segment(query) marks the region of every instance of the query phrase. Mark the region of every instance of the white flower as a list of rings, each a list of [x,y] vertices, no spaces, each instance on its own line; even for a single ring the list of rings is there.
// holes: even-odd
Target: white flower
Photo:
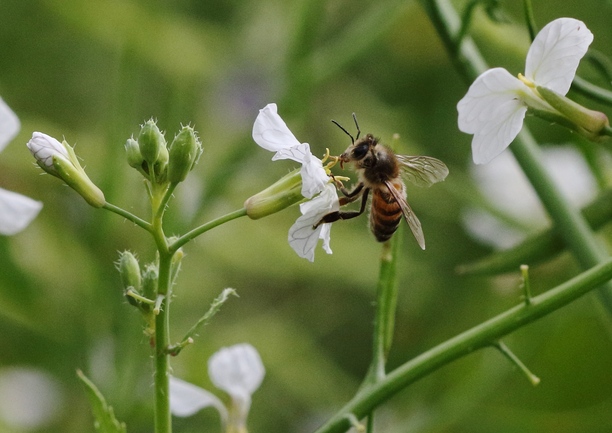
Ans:
[[[276,152],[272,160],[290,159],[302,164],[301,174],[302,178],[302,195],[307,198],[311,198],[318,193],[322,191],[329,180],[321,161],[310,152],[309,143],[300,143],[277,113],[277,105],[272,103],[261,109],[254,123],[252,135],[255,142],[264,149]]]
[[[230,396],[232,401],[229,411],[218,398],[209,392],[196,386],[175,378],[170,377],[170,404],[172,413],[176,416],[184,417],[192,415],[206,407],[215,407],[219,412],[227,428],[226,432],[246,432],[246,421],[251,403],[251,396],[260,385],[265,374],[265,370],[259,354],[254,347],[248,344],[240,344],[222,348],[209,359],[208,366],[209,375],[213,384],[224,391]]]
[[[29,225],[32,220],[37,216],[42,207],[42,203],[25,196],[0,188],[0,234],[5,235],[13,235],[19,232]],[[0,97],[0,151],[2,151],[6,146],[16,135],[20,128],[20,124],[19,120],[15,114]]]
[[[539,32],[528,51],[524,77],[516,78],[503,68],[490,69],[479,76],[470,87],[466,95],[458,103],[458,123],[460,131],[474,135],[472,142],[473,161],[477,164],[487,163],[502,152],[511,143],[521,130],[524,118],[528,108],[560,114],[536,91],[536,86],[544,87],[563,96],[568,92],[580,61],[585,54],[594,37],[583,22],[570,18],[561,18],[553,21],[547,25]]]
[[[319,239],[323,240],[323,249],[329,254],[333,254],[329,244],[330,238],[331,223],[320,224],[316,229],[313,228],[321,219],[325,215],[331,212],[339,211],[339,201],[335,186],[328,183],[323,191],[314,199],[300,205],[300,209],[302,216],[298,218],[289,231],[288,239],[290,245],[300,257],[305,258],[312,262],[314,259],[314,250]]]

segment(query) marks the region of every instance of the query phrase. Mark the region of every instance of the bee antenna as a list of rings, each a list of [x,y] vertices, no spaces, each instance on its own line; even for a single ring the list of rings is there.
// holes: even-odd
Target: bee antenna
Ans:
[[[332,119],[331,122],[335,124],[337,126],[346,134],[351,138],[353,145],[355,141],[355,140],[351,134],[342,126],[336,121]],[[359,134],[357,137],[358,138]]]
[[[357,117],[356,119],[356,115],[353,111],[352,116],[357,129],[357,133],[355,141],[356,140],[358,140],[360,135],[360,128],[358,124]]]

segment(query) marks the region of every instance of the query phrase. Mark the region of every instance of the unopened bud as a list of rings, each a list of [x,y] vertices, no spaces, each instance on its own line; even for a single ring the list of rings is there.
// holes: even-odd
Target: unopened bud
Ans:
[[[139,263],[135,256],[129,251],[120,252],[120,256],[117,265],[122,281],[123,285],[125,289],[133,288],[139,294],[141,290],[141,275]]]
[[[170,158],[168,170],[168,180],[172,183],[182,182],[197,162],[202,152],[202,146],[192,127],[186,125],[174,139],[170,147]]]
[[[91,205],[95,207],[101,207],[106,203],[104,195],[100,189],[91,181],[80,164],[73,148],[69,145],[65,141],[61,143],[54,138],[39,132],[34,132],[32,138],[26,145],[35,158],[39,166],[49,173],[61,179],[69,186],[77,192]]]
[[[142,292],[143,296],[149,299],[156,299],[157,295],[158,279],[158,270],[157,265],[151,263],[146,265],[143,273],[142,271]]]
[[[130,138],[126,141],[125,146],[127,161],[130,166],[139,170],[143,170],[143,165],[144,159],[140,151],[140,148],[138,142],[132,138]]]
[[[300,169],[296,169],[285,176],[269,187],[246,200],[244,204],[248,216],[252,219],[258,219],[280,211],[305,199],[301,192],[302,180]]]
[[[151,168],[158,161],[162,147],[166,147],[166,142],[163,135],[157,126],[154,120],[150,119],[141,128],[138,138],[138,142],[141,154],[143,158],[149,165]]]

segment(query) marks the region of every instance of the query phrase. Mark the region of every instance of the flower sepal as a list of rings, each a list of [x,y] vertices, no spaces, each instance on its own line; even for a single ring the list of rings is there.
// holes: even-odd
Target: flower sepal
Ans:
[[[604,113],[597,111],[588,109],[551,89],[541,86],[537,86],[536,89],[541,96],[545,100],[562,115],[566,122],[557,122],[566,126],[593,141],[599,141],[607,136],[603,132],[606,128],[610,126],[608,118]],[[541,116],[536,110],[534,114]]]
[[[280,211],[305,199],[302,193],[302,177],[300,169],[295,169],[267,188],[252,196],[245,201],[244,206],[247,212],[247,216],[252,219],[259,219]]]
[[[61,157],[55,155],[52,157],[53,161],[53,166],[58,174],[58,177],[83,197],[87,203],[94,207],[99,208],[105,205],[106,201],[103,193],[90,179],[85,173],[80,165],[77,167]],[[67,143],[66,146],[72,149]]]

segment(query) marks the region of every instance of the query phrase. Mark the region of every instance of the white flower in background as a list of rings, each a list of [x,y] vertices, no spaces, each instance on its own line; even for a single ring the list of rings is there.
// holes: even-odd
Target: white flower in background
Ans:
[[[549,226],[550,222],[543,207],[532,186],[511,153],[503,153],[489,164],[471,166],[471,175],[483,196],[492,207],[493,213],[480,208],[470,208],[465,211],[462,218],[464,225],[472,236],[484,243],[499,249],[509,248],[521,241],[529,234]],[[558,189],[573,206],[580,209],[594,200],[598,192],[597,182],[582,154],[573,146],[567,145],[542,146],[543,162]]]
[[[42,207],[42,203],[17,193],[0,188],[0,234],[5,235],[13,235],[19,232],[29,225],[32,220],[37,216]],[[20,122],[15,114],[0,97],[0,151],[2,151],[6,146],[16,135],[20,128]]]
[[[339,211],[339,201],[335,186],[328,183],[324,190],[317,197],[310,201],[300,204],[300,209],[302,216],[298,218],[289,231],[288,239],[290,245],[300,257],[305,258],[312,262],[314,259],[314,251],[319,239],[323,240],[323,249],[329,254],[333,254],[330,246],[330,237],[331,223],[320,224],[316,229],[313,228],[321,219],[325,215],[335,211]]]
[[[259,354],[254,347],[248,344],[239,344],[233,346],[222,348],[209,359],[208,366],[209,377],[215,386],[224,391],[231,397],[231,405],[228,409],[215,395],[203,389],[174,377],[170,377],[170,404],[172,413],[176,416],[183,417],[192,415],[206,407],[214,407],[219,411],[227,433],[247,433],[246,422],[251,403],[251,396],[259,387],[265,374],[265,370]]]
[[[254,141],[261,147],[270,151],[277,152],[271,160],[290,159],[302,164],[301,174],[302,178],[302,195],[307,198],[311,198],[323,190],[329,179],[320,159],[312,154],[308,143],[300,143],[277,113],[277,105],[272,103],[261,109],[255,121],[252,134]]]
[[[458,126],[462,132],[473,134],[472,147],[473,159],[476,164],[487,163],[508,147],[520,131],[528,108],[551,114],[559,118],[564,118],[578,128],[591,129],[578,118],[580,114],[568,116],[566,110],[571,110],[564,95],[568,92],[580,61],[585,54],[594,37],[583,22],[570,18],[561,18],[553,21],[547,25],[539,32],[529,49],[526,60],[525,76],[514,77],[504,68],[496,68],[488,70],[479,76],[470,87],[466,95],[458,103]],[[536,87],[543,87],[547,94],[556,95],[555,102],[561,97],[561,108],[553,108],[551,97],[543,97]],[[587,116],[586,122],[595,121],[588,114],[582,113]]]

